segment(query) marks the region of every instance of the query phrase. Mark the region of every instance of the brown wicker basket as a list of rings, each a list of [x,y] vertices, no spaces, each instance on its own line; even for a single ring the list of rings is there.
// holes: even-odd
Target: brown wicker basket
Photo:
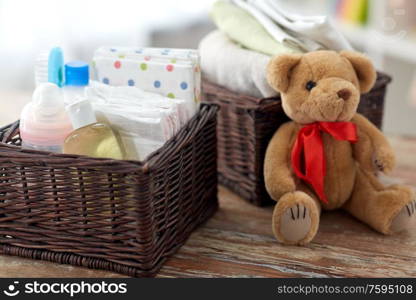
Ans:
[[[263,170],[264,156],[269,140],[280,125],[288,120],[281,106],[280,97],[258,99],[233,92],[204,80],[203,85],[205,103],[218,105],[220,109],[218,117],[217,135],[218,141],[218,168],[219,182],[250,202],[260,206],[273,203],[264,186]],[[358,110],[380,128],[382,123],[384,100],[387,84],[392,80],[388,75],[379,73],[375,86],[369,93],[362,95],[361,101]]]
[[[83,156],[56,154],[40,151],[22,150],[19,146],[21,141],[19,137],[18,122],[0,129],[0,236],[0,253],[5,254],[112,271],[136,277],[153,276],[161,267],[164,261],[182,245],[193,230],[213,214],[217,208],[216,135],[216,116],[217,108],[204,105],[196,116],[173,138],[143,162],[92,158]]]

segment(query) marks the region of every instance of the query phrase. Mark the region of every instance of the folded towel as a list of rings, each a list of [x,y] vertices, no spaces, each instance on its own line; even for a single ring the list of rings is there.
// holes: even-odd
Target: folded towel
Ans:
[[[268,85],[266,78],[266,67],[271,57],[254,51],[247,50],[240,47],[233,42],[222,32],[218,30],[210,33],[200,42],[199,49],[201,57],[201,67],[204,78],[212,82],[223,86],[233,91],[258,98],[275,96],[276,92]]]
[[[148,92],[154,92],[170,98],[177,98],[185,100],[186,102],[189,115],[194,115],[199,106],[200,100],[200,75],[199,56],[197,51],[188,49],[131,48],[122,47],[114,48],[102,47],[97,50],[94,55],[93,61],[96,77],[99,81],[114,86],[136,86]]]
[[[337,51],[346,50],[353,50],[350,44],[346,39],[336,28],[330,19],[325,16],[302,16],[289,13],[283,10],[275,0],[244,0],[244,2],[252,7],[254,7],[261,11],[266,15],[270,17],[273,21],[284,29],[290,34],[298,39],[303,37],[312,40],[326,48]]]
[[[243,9],[255,18],[275,40],[285,45],[291,45],[306,52],[311,51],[321,50],[326,49],[322,45],[310,39],[296,35],[292,35],[285,31],[268,16],[251,3],[249,3],[245,0],[232,0],[232,3]]]
[[[212,7],[211,12],[211,16],[214,22],[220,30],[227,34],[230,38],[247,48],[253,50],[269,55],[275,55],[283,53],[297,53],[303,51],[294,45],[285,45],[275,40],[255,18],[243,9],[230,2],[224,1],[217,1]]]

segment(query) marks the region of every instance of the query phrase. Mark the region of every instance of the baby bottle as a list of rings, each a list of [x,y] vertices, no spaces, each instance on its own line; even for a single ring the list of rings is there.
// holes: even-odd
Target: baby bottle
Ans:
[[[67,106],[67,110],[73,126],[74,131],[66,137],[64,144],[64,153],[71,154],[85,155],[93,157],[101,157],[117,159],[123,159],[122,151],[117,139],[112,130],[107,124],[97,122],[90,100],[83,98],[74,103]]]
[[[20,123],[20,134],[22,141],[22,147],[28,149],[40,150],[53,152],[62,153],[63,145],[65,138],[72,130],[71,122],[65,110],[62,93],[59,87],[52,83],[40,83],[33,93],[32,101],[25,106],[21,114]]]

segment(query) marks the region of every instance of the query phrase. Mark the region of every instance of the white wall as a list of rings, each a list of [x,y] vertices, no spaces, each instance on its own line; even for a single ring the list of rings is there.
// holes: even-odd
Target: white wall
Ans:
[[[203,17],[208,19],[208,8],[213,0],[119,0],[115,1],[93,0],[0,0],[0,89],[14,88],[23,89],[33,89],[33,63],[41,51],[48,51],[51,47],[60,46],[64,49],[66,59],[80,59],[88,61],[92,58],[93,50],[102,45],[127,46],[149,46],[149,36],[155,29],[172,28],[193,22]]]

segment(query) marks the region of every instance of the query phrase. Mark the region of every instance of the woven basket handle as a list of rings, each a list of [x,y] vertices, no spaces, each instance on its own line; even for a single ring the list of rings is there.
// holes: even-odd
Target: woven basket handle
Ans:
[[[0,140],[2,143],[6,143],[11,140],[13,136],[17,133],[17,131],[19,128],[19,121],[17,121],[13,123],[8,125],[1,128],[0,129]]]

